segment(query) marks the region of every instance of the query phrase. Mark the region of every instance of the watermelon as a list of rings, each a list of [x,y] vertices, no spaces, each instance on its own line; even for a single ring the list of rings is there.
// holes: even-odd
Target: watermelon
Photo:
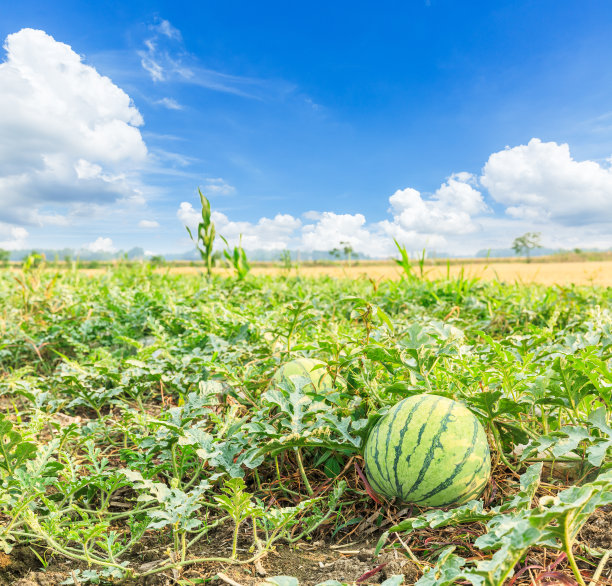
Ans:
[[[397,404],[376,423],[367,440],[364,452],[367,478],[375,491],[388,498],[396,497],[403,502],[435,507],[462,504],[479,496],[489,480],[491,467],[489,447],[484,429],[475,416],[461,403],[439,396],[423,394],[406,398]]]
[[[325,367],[325,363],[316,359],[304,358],[299,358],[286,363],[279,368],[272,378],[272,385],[277,384],[278,382],[290,380],[296,376],[308,378],[312,384],[307,384],[303,389],[308,392],[317,392],[330,391],[333,386],[333,382]],[[316,368],[314,367],[321,365],[321,367]]]

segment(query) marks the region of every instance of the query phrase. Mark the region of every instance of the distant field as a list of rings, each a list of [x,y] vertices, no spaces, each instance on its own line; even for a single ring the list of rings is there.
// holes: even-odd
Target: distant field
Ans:
[[[423,270],[426,278],[432,280],[446,277],[448,271],[451,277],[457,277],[462,271],[466,278],[477,278],[489,281],[497,280],[509,283],[536,283],[546,285],[589,285],[612,286],[612,253],[600,253],[598,261],[584,255],[569,254],[560,261],[558,255],[548,257],[536,257],[530,264],[518,258],[490,259],[475,258],[461,259],[451,259],[448,266],[446,260],[428,261]],[[318,276],[330,276],[338,278],[369,279],[379,280],[386,279],[400,279],[402,270],[392,261],[361,260],[348,266],[346,261],[302,262],[297,270],[294,265],[289,274],[311,277]],[[196,274],[204,271],[201,262],[175,261],[158,266],[155,270],[159,273],[182,274]],[[276,276],[288,273],[278,262],[252,262],[251,274]],[[100,275],[110,267],[116,265],[118,261],[81,261],[78,266],[81,272],[90,276]],[[54,263],[47,263],[47,270],[52,271],[58,268],[67,268],[64,262]],[[226,275],[232,274],[229,269],[215,267],[214,272]],[[415,261],[413,269],[414,274],[420,275],[419,264]],[[13,262],[12,269],[21,268],[21,263]],[[128,264],[137,265],[143,261],[129,261]]]
[[[477,277],[487,280],[498,280],[511,283],[515,282],[566,285],[571,284],[612,286],[612,261],[554,262],[543,262],[522,263],[505,261],[501,262],[454,264],[449,267],[439,265],[425,267],[426,278],[433,279],[445,277],[449,269],[451,276],[457,276],[463,270],[466,277]],[[352,278],[395,279],[400,277],[400,271],[396,264],[388,262],[372,263],[368,262],[348,267],[342,264],[326,265],[307,265],[299,267],[299,274],[303,276],[327,276]],[[253,265],[252,273],[258,275],[279,275],[284,271],[278,267]],[[169,271],[173,274],[192,274],[201,271],[201,267],[177,266],[158,270]],[[296,269],[291,270],[292,275],[296,275]]]

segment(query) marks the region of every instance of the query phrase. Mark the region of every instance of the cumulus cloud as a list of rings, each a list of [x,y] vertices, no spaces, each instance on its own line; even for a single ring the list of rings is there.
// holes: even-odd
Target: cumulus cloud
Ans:
[[[505,212],[509,217],[531,221],[549,221],[568,226],[575,226],[612,221],[612,171],[609,166],[603,166],[594,161],[575,161],[571,155],[568,144],[558,144],[554,142],[544,142],[534,137],[527,145],[521,145],[492,154],[485,165],[480,181],[494,200],[506,206]]]
[[[0,65],[0,206],[0,220],[15,225],[60,223],[59,216],[65,216],[76,206],[84,204],[108,205],[120,201],[142,202],[139,177],[133,172],[147,159],[147,149],[138,128],[144,121],[126,93],[83,61],[68,45],[57,41],[41,30],[24,29],[8,36],[5,41],[6,59]]]
[[[192,228],[197,228],[198,223],[201,221],[201,213],[197,211],[193,208],[192,204],[188,202],[181,202],[178,210],[177,211],[177,216],[183,225],[187,226],[191,229]]]
[[[281,250],[288,247],[309,251],[327,251],[349,244],[356,252],[373,257],[383,257],[395,254],[394,238],[414,252],[423,248],[440,250],[449,244],[449,240],[479,230],[475,217],[488,211],[481,194],[474,186],[476,178],[468,173],[453,174],[435,193],[430,199],[423,198],[419,192],[411,188],[396,191],[389,199],[392,220],[368,224],[363,214],[339,214],[327,211],[322,212],[311,210],[301,215],[305,223],[287,214],[279,214],[272,219],[262,217],[257,223],[232,221],[224,214],[213,212],[212,217],[216,224],[217,231],[236,243],[241,233],[245,249]],[[178,219],[191,228],[195,228],[202,217],[189,202],[182,202],[177,212]]]
[[[213,212],[212,217],[218,232],[224,235],[230,244],[236,244],[242,234],[242,244],[246,249],[281,250],[290,247],[296,230],[301,226],[301,221],[288,214],[278,214],[273,218],[261,217],[257,223],[231,221],[223,213]]]
[[[98,237],[95,241],[87,244],[83,247],[84,249],[94,253],[101,252],[115,253],[117,249],[113,244],[112,238],[106,237]]]
[[[378,229],[391,242],[393,238],[410,250],[426,249],[439,251],[451,245],[453,241],[480,230],[479,217],[485,214],[488,210],[481,192],[475,188],[478,180],[471,174],[463,172],[451,175],[430,198],[424,198],[418,190],[409,187],[395,192],[389,199],[392,220],[384,220],[376,225]],[[387,249],[391,254],[391,249],[387,245]]]
[[[403,230],[426,234],[462,234],[471,232],[477,229],[471,217],[487,210],[481,193],[470,184],[473,180],[472,176],[466,173],[451,176],[436,192],[431,199],[424,199],[418,190],[411,188],[396,191],[389,199],[394,220]]]
[[[281,249],[286,247],[308,251],[327,251],[348,244],[356,251],[372,257],[384,257],[396,254],[394,239],[415,254],[422,250],[451,253],[456,255],[471,254],[481,249],[494,248],[509,248],[514,238],[529,231],[542,233],[545,246],[553,248],[611,248],[612,239],[612,168],[593,161],[576,161],[570,156],[569,146],[532,139],[529,143],[491,154],[479,177],[466,172],[454,173],[431,195],[425,195],[411,187],[396,190],[389,198],[389,218],[369,224],[363,214],[342,214],[326,211],[308,210],[301,215],[302,221],[288,215],[279,214],[272,219],[262,218],[255,223],[231,221],[225,214],[212,213],[220,231],[236,240],[241,232],[244,236],[245,248]],[[177,214],[185,224],[196,225],[200,216],[188,202],[182,202]],[[497,214],[485,203],[485,187],[492,201],[503,204],[504,210]],[[211,180],[211,185],[221,185],[221,180]]]
[[[282,250],[295,244],[296,231],[303,225],[300,220],[288,214],[278,214],[273,218],[262,217],[255,223],[243,221],[232,221],[224,213],[213,211],[211,217],[215,225],[217,233],[225,237],[230,245],[237,245],[242,235],[242,245],[248,250]],[[201,214],[193,208],[192,204],[188,202],[182,202],[177,212],[177,216],[182,223],[194,231],[201,220]]]
[[[137,225],[141,228],[148,229],[152,229],[160,227],[160,223],[154,220],[150,220],[142,219]]]
[[[331,212],[322,212],[315,224],[304,225],[301,236],[301,246],[304,250],[327,251],[340,247],[347,243],[357,252],[375,256],[381,252],[381,241],[375,237],[366,227],[366,218],[361,214],[338,214]],[[315,216],[310,214],[311,219]]]
[[[0,241],[0,249],[7,250],[14,250],[26,248],[28,234],[27,230],[22,227],[9,226],[5,224],[0,223],[0,238],[7,238]]]

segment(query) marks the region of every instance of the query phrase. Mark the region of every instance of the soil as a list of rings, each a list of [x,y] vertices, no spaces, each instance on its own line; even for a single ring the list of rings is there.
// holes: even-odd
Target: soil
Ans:
[[[419,574],[416,566],[399,553],[385,553],[374,559],[374,544],[352,544],[341,549],[330,549],[320,542],[294,549],[287,549],[268,555],[262,562],[268,576],[289,575],[299,579],[300,586],[313,586],[327,580],[336,580],[350,584],[361,578],[360,585],[379,584],[393,575],[405,575],[405,585],[413,584],[417,581]],[[266,577],[253,575],[245,568],[228,568],[222,572],[243,586],[264,586]]]
[[[299,579],[300,586],[313,586],[323,581],[333,579],[350,584],[362,577],[361,585],[379,584],[393,575],[405,575],[405,584],[413,584],[418,578],[418,572],[414,564],[397,552],[385,553],[374,559],[374,543],[350,544],[340,549],[333,549],[322,542],[317,542],[293,548],[284,547],[269,553],[258,567],[227,566],[223,567],[218,564],[207,564],[187,569],[180,577],[185,580],[214,578],[219,571],[242,586],[265,586],[265,576],[289,575]],[[29,548],[16,548],[10,555],[0,554],[0,586],[56,586],[70,576],[69,568],[52,564],[47,571],[42,571],[40,560]],[[160,574],[132,582],[130,586],[170,586],[177,584],[169,572],[167,576]],[[198,552],[198,555],[216,555],[213,550]],[[210,584],[224,585],[223,580],[214,581]],[[258,569],[265,571],[265,575],[258,574]],[[156,556],[142,555],[143,559]]]
[[[8,555],[0,552],[0,586],[11,585],[15,584],[18,579],[32,570],[40,568],[42,564],[30,547],[17,547]]]
[[[612,549],[612,507],[606,506],[595,511],[581,531],[579,539],[584,542],[590,547],[606,550]]]
[[[225,581],[213,578],[220,572],[241,586],[266,586],[265,576],[293,576],[299,579],[300,586],[312,586],[331,579],[351,584],[360,579],[359,585],[379,584],[393,575],[404,575],[406,585],[415,584],[420,574],[416,566],[399,551],[386,552],[374,559],[374,541],[348,543],[341,546],[330,545],[322,541],[311,543],[301,543],[294,547],[280,546],[266,555],[257,566],[235,566],[216,563],[203,564],[188,568],[180,575],[158,574],[132,582],[129,586],[175,586],[179,577],[184,584],[209,579],[212,586],[225,586]],[[0,552],[0,586],[55,586],[61,584],[77,566],[66,560],[50,559],[48,568],[44,572],[39,558],[30,547],[17,547],[8,555]],[[608,506],[598,510],[593,514],[580,533],[579,541],[594,549],[605,550],[612,549],[612,507]],[[153,567],[156,561],[164,558],[164,548],[152,541],[132,558],[133,567],[148,565]],[[224,537],[220,534],[216,538],[216,544],[203,545],[194,555],[201,557],[214,557],[228,554]],[[612,567],[612,562],[606,570],[606,575]],[[38,554],[44,558],[44,551]]]

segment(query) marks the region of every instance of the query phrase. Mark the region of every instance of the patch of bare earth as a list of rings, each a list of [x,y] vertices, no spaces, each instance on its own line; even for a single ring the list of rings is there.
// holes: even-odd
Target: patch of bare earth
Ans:
[[[589,547],[607,550],[612,549],[612,507],[602,507],[593,514],[582,530],[580,536],[581,540],[585,542]]]

